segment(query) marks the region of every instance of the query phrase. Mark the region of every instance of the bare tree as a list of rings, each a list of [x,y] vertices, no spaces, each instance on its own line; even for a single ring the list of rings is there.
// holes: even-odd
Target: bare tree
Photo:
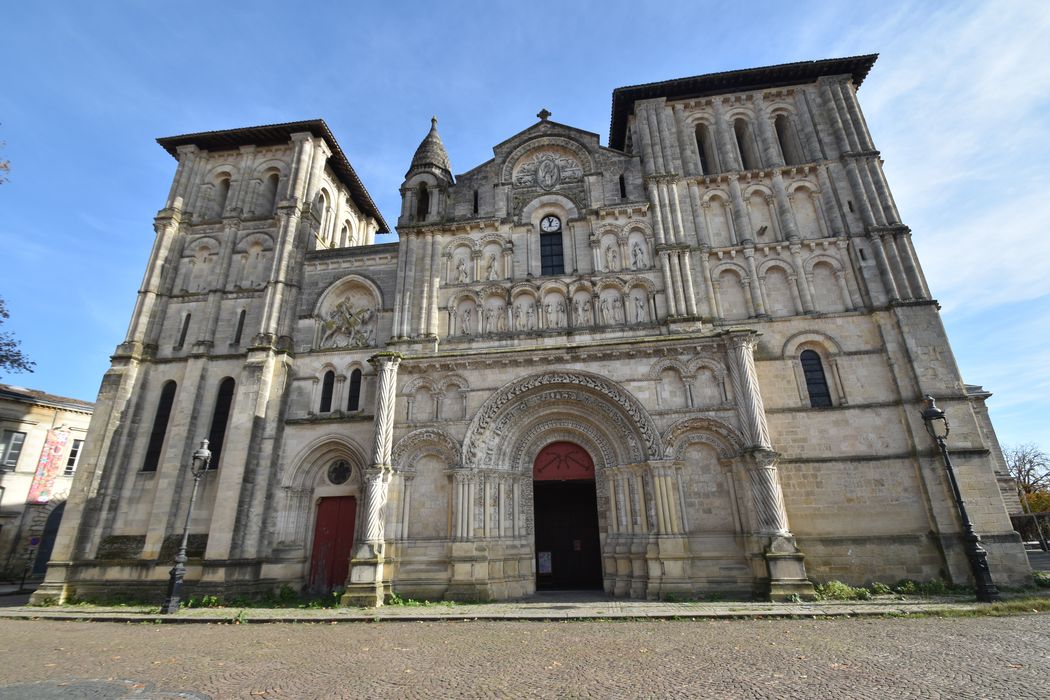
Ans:
[[[1034,444],[1026,443],[1021,445],[1004,447],[1003,451],[1009,472],[1016,484],[1021,502],[1025,507],[1026,512],[1032,512],[1034,505],[1050,501],[1050,456]]]

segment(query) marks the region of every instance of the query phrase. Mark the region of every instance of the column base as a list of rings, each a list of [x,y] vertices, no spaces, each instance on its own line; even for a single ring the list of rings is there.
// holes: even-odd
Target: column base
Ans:
[[[769,579],[767,595],[771,602],[786,602],[799,599],[808,600],[815,600],[815,590],[806,573],[804,563],[804,554],[795,546],[794,538],[789,535],[776,535],[766,548],[764,554],[769,574]]]
[[[340,600],[340,604],[344,606],[369,607],[379,607],[385,604],[386,599],[392,592],[388,571],[384,556],[384,546],[365,543],[359,546],[350,562],[350,572],[345,591]]]

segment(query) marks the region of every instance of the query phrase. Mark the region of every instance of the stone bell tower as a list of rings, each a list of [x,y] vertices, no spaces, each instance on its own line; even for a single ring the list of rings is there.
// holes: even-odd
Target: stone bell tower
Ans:
[[[449,199],[449,189],[453,183],[449,158],[437,129],[437,117],[432,117],[430,130],[415,152],[404,182],[400,190],[403,202],[398,226],[417,225],[440,221],[446,218]]]

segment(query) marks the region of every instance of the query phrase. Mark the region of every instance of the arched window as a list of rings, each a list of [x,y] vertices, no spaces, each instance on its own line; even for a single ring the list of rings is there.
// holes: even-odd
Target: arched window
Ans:
[[[805,350],[799,355],[810,400],[811,407],[829,407],[833,405],[828,384],[819,354],[812,350]]]
[[[760,168],[761,166],[756,150],[750,126],[744,118],[739,118],[734,121],[734,133],[740,157],[741,165],[744,170],[752,170]]]
[[[234,337],[233,344],[238,345],[241,343],[246,314],[246,310],[242,309],[239,313]]]
[[[176,391],[176,381],[168,381],[163,385],[157,407],[147,447],[142,469],[144,471],[157,471]]]
[[[706,124],[698,124],[695,131],[695,136],[702,174],[707,175],[713,174],[719,171],[717,157],[709,128]]]
[[[334,371],[329,370],[325,374],[323,378],[321,396],[320,401],[319,412],[324,413],[331,412],[334,389],[335,375]]]
[[[619,176],[619,191],[621,199],[626,199],[627,195],[625,177],[622,172]]]
[[[555,275],[564,274],[562,230],[561,220],[555,216],[549,215],[542,218],[540,224],[540,243],[541,275]]]
[[[235,380],[230,377],[225,377],[220,384],[218,390],[208,437],[212,456],[208,469],[217,469],[219,465],[234,394]]]
[[[430,207],[430,194],[428,189],[426,183],[421,183],[418,190],[416,208],[416,221],[425,221]]]
[[[787,115],[783,114],[778,114],[774,121],[774,127],[778,141],[786,165],[794,165],[803,163],[804,160],[794,127]]]
[[[356,411],[360,409],[361,388],[362,378],[362,371],[359,369],[354,369],[350,376],[348,402],[347,407],[347,411]]]
[[[176,348],[181,349],[184,345],[186,340],[191,319],[191,314],[187,313],[184,317],[178,341]]]
[[[230,178],[227,176],[221,178],[216,184],[216,188],[215,207],[213,213],[216,218],[222,217],[225,211],[230,188]]]
[[[276,209],[279,179],[279,173],[271,173],[266,179],[264,184],[263,199],[263,203],[261,213],[269,215],[275,213]]]
[[[317,249],[324,249],[333,247],[331,239],[332,233],[330,230],[331,226],[331,208],[329,204],[329,199],[326,192],[322,190],[319,194],[318,199],[318,209],[317,214],[319,222],[319,227],[317,235]]]

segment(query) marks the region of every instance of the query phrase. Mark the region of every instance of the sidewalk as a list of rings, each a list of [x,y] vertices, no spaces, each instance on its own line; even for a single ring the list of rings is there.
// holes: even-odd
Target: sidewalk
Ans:
[[[673,602],[609,599],[598,593],[544,593],[519,601],[474,604],[424,603],[405,605],[390,605],[379,608],[340,608],[318,609],[288,608],[185,608],[175,615],[159,615],[156,606],[111,606],[81,605],[46,607],[13,606],[0,609],[0,619],[38,619],[117,622],[189,623],[315,623],[406,621],[656,619],[725,619],[818,618],[892,615],[973,611],[983,607],[969,598],[954,597],[901,599],[887,595],[867,601],[825,601],[809,603],[721,602]]]

